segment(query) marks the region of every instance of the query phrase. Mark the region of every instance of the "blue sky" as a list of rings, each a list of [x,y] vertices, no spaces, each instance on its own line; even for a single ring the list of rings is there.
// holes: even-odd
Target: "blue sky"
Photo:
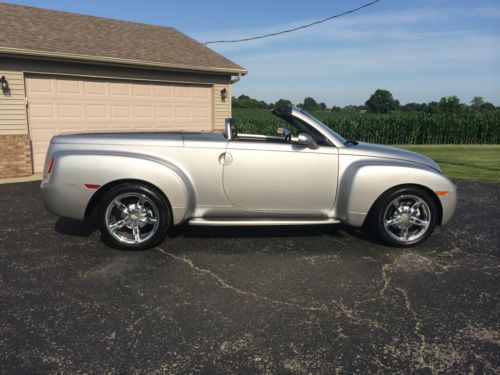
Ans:
[[[280,98],[287,98],[298,104],[307,95],[330,105],[363,104],[376,88],[389,89],[402,103],[438,100],[441,96],[457,95],[463,102],[469,102],[473,96],[478,95],[500,106],[500,1],[496,0],[383,0],[377,4],[358,13],[304,30],[272,38],[247,43],[211,45],[213,49],[245,67],[250,73],[235,85],[234,95],[246,94],[264,100],[273,102]],[[15,0],[14,3],[174,27],[200,41],[245,37],[273,32],[307,23],[364,4],[367,0],[250,1],[194,0],[178,1],[162,0],[123,0],[119,1],[103,0],[70,1],[64,0]]]

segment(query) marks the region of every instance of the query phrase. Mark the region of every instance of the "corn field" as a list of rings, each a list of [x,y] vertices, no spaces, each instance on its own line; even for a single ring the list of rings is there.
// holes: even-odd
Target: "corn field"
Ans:
[[[490,112],[471,112],[455,114],[441,114],[408,113],[402,112],[386,114],[316,112],[312,114],[332,129],[347,139],[386,144],[500,144],[500,112],[495,110]],[[270,110],[255,109],[237,109],[232,111],[239,132],[276,135],[276,129],[286,125],[281,119],[271,114]]]

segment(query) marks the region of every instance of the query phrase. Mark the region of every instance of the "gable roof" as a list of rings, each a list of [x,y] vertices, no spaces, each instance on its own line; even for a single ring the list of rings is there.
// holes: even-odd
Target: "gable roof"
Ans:
[[[246,73],[245,69],[182,33],[172,28],[83,15],[4,3],[0,3],[0,53],[86,61],[144,66],[184,70],[242,74]]]

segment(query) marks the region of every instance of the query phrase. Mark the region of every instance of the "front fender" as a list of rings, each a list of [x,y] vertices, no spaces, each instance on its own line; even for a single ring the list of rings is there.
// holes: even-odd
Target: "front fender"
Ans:
[[[182,222],[195,207],[195,197],[192,182],[184,170],[171,162],[140,154],[124,153],[58,151],[54,155],[55,159],[54,170],[42,183],[42,195],[45,204],[50,211],[60,216],[78,219],[83,219],[88,205],[96,190],[87,188],[85,184],[98,185],[102,187],[117,180],[142,180],[157,187],[168,199],[171,206],[174,225]]]
[[[343,169],[339,181],[337,212],[337,216],[350,225],[361,227],[370,209],[375,202],[383,193],[392,188],[401,185],[417,185],[422,186],[433,192],[440,191],[449,191],[447,196],[436,196],[440,201],[442,208],[442,224],[448,223],[455,210],[457,197],[455,185],[447,178],[434,169],[415,163],[400,161],[361,160],[351,161]]]

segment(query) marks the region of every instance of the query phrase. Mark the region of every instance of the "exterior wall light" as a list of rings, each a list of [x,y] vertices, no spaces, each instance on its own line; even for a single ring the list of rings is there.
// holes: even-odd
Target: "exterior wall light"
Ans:
[[[9,92],[9,87],[8,82],[5,76],[2,76],[0,79],[1,88],[3,93],[6,94]]]
[[[222,101],[225,101],[227,97],[227,92],[226,88],[223,88],[221,91],[221,97]]]

